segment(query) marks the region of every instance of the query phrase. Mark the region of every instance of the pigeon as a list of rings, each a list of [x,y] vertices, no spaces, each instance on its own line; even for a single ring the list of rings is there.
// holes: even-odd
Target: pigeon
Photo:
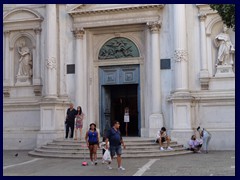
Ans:
[[[16,158],[18,155],[18,153],[16,153],[15,156]]]

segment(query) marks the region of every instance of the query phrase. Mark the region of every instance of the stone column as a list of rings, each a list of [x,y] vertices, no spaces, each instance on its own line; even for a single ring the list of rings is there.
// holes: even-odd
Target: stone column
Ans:
[[[7,31],[3,33],[5,33],[5,50],[4,55],[5,53],[4,66],[4,85],[9,86],[10,72],[9,66],[11,61],[10,60],[9,54],[10,56],[9,47],[9,41],[10,31]]]
[[[46,37],[45,54],[46,60],[45,69],[45,79],[46,93],[44,98],[40,104],[40,120],[41,118],[40,127],[40,131],[37,137],[37,147],[38,147],[51,141],[56,138],[64,137],[64,129],[63,125],[65,118],[65,107],[63,102],[57,102],[57,61],[56,63],[57,55],[57,33],[56,4],[49,4],[45,6],[47,11],[46,26]]]
[[[84,32],[83,28],[75,28],[73,31],[73,33],[76,39],[75,58],[75,73],[76,77],[75,82],[75,105],[78,106],[78,105],[82,106],[83,111],[86,111],[86,105],[85,107],[86,102],[83,100],[85,99],[84,94],[85,96],[84,87],[85,89],[84,80],[84,76],[85,78],[84,71],[85,73],[84,64],[85,64],[83,60],[83,40]]]
[[[47,70],[45,74],[46,74],[45,79],[47,84],[46,85],[46,98],[57,98],[57,25],[56,8],[56,4],[49,4],[46,6],[47,12],[47,23],[46,21],[47,26],[46,31],[47,35],[46,42],[46,66]]]
[[[199,13],[200,25],[200,33],[201,51],[201,64],[200,77],[201,89],[206,90],[208,89],[209,83],[209,73],[207,63],[207,55],[206,46],[207,48],[206,39],[205,22],[207,15],[202,13],[200,15]]]
[[[41,96],[42,94],[42,90],[41,73],[41,62],[40,64],[41,58],[41,45],[40,34],[42,29],[41,28],[38,28],[34,29],[34,31],[36,35],[36,49],[35,54],[36,52],[35,59],[33,59],[33,83],[35,96]]]
[[[175,69],[175,91],[188,91],[188,62],[187,43],[187,38],[186,33],[187,35],[186,26],[186,25],[185,4],[175,4],[173,5],[174,9],[174,49]]]
[[[41,28],[38,28],[34,29],[34,31],[36,35],[36,53],[35,57],[33,64],[33,85],[39,85],[41,84],[41,80],[40,76],[41,78],[40,67],[41,67],[40,63],[41,49],[40,34],[42,29]]]
[[[6,31],[5,33],[4,31],[5,37],[5,43],[4,52],[3,73],[3,91],[4,97],[10,97],[10,87],[9,89],[10,83],[10,73],[11,71],[10,66],[11,60],[10,62],[10,58],[9,54],[10,56],[9,45],[9,41],[10,31]]]
[[[186,24],[187,18],[185,13],[186,11],[186,4],[173,4],[174,13],[174,49],[175,71],[175,92],[171,96],[170,100],[172,101],[173,111],[173,120],[171,124],[171,133],[172,139],[177,138],[177,141],[185,145],[192,133],[193,133],[192,128],[191,107],[191,103],[193,99],[189,93],[188,76],[189,76],[188,71],[188,63],[187,40],[187,31]]]
[[[151,114],[149,118],[149,137],[154,137],[159,129],[163,126],[163,120],[161,104],[161,84],[160,63],[160,48],[159,35],[159,31],[161,26],[161,22],[159,21],[155,21],[157,22],[148,22],[147,25],[149,26],[151,33]]]

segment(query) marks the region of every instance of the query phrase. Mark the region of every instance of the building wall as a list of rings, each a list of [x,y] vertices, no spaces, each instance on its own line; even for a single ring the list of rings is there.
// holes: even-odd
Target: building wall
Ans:
[[[141,108],[141,137],[154,137],[157,129],[151,129],[149,122],[151,114],[151,74],[152,68],[151,39],[152,35],[147,25],[148,21],[161,19],[161,27],[159,31],[159,49],[160,59],[170,59],[171,68],[160,70],[161,109],[163,118],[163,124],[169,131],[171,137],[184,145],[194,132],[193,129],[200,125],[212,132],[212,139],[209,148],[214,150],[225,149],[235,149],[235,77],[215,77],[216,69],[215,65],[217,49],[212,40],[222,31],[222,23],[216,12],[212,12],[207,5],[200,5],[190,4],[186,5],[186,37],[188,57],[188,95],[181,94],[176,96],[176,82],[181,81],[181,77],[176,77],[176,63],[174,59],[174,45],[176,38],[173,33],[178,31],[174,26],[174,6],[166,4],[158,7],[151,6],[138,9],[136,4],[134,10],[128,9],[125,14],[120,11],[114,11],[114,8],[123,8],[127,9],[129,5],[56,5],[56,48],[56,83],[57,99],[47,98],[51,79],[48,74],[51,70],[46,65],[46,60],[51,52],[48,39],[50,31],[47,5],[9,5],[5,4],[3,13],[4,19],[4,37],[3,41],[4,53],[4,77],[4,149],[30,149],[43,144],[55,138],[64,136],[64,123],[66,109],[71,101],[76,106],[81,105],[86,116],[83,128],[85,132],[91,122],[95,122],[99,127],[100,112],[99,93],[99,67],[129,64],[140,64]],[[16,50],[14,36],[25,37],[24,33],[32,37],[30,44],[34,42],[33,53],[34,72],[39,72],[34,75],[32,83],[28,85],[16,85],[16,77],[19,55]],[[97,57],[99,49],[108,40],[117,36],[126,37],[135,42],[141,53],[141,57],[137,59],[121,59],[117,61],[99,61]],[[206,33],[204,39],[206,43],[206,58],[209,75],[207,79],[201,79],[201,74],[203,57],[201,51],[201,24],[199,16],[202,12],[207,14],[204,22]],[[84,27],[84,33],[80,42],[74,34],[78,27]],[[75,74],[67,74],[66,65],[75,64]],[[229,30],[231,41],[235,45],[235,33]],[[28,26],[40,29],[39,40],[36,31],[30,28],[23,29]],[[76,66],[77,56],[81,57],[80,69]],[[85,14],[81,11],[95,10],[96,14]],[[81,81],[81,91],[78,95],[77,81]],[[106,11],[113,9],[106,14],[97,13],[99,9]],[[19,19],[32,19],[21,23],[21,27],[19,27]],[[76,76],[76,71],[82,71],[82,77]],[[76,47],[81,42],[81,53]],[[27,8],[22,11],[17,11],[21,8]],[[209,89],[202,89],[207,85]],[[74,11],[82,13],[73,14]],[[227,141],[226,136],[231,137]],[[10,47],[12,42],[14,48]],[[34,63],[39,59],[38,64]]]

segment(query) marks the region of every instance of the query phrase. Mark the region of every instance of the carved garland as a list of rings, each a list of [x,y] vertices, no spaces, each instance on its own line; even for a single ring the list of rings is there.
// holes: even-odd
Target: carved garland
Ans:
[[[56,71],[56,58],[52,57],[51,57],[47,59],[46,60],[47,64],[46,65],[47,68],[51,69],[55,69]]]
[[[174,56],[175,62],[177,62],[186,61],[187,63],[188,59],[188,54],[186,50],[175,50],[174,52]]]

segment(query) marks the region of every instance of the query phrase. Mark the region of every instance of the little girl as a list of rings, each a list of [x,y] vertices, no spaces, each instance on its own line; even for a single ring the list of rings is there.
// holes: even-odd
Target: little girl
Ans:
[[[105,159],[104,161],[103,156],[106,150],[106,143],[105,142],[106,138],[104,135],[103,138],[101,145],[102,151],[102,164],[106,164],[104,163],[108,164],[108,169],[112,169],[111,165],[110,167],[111,162],[105,162]],[[108,148],[109,146],[109,141],[108,143]]]

